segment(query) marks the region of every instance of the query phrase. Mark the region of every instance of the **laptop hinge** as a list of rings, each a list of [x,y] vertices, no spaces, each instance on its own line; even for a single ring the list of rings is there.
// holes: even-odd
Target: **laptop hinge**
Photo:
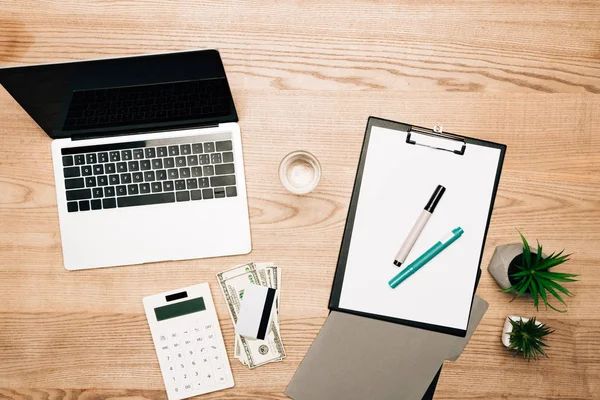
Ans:
[[[72,141],[103,138],[116,137],[139,134],[148,134],[169,132],[178,131],[182,131],[192,129],[196,129],[215,128],[219,126],[218,122],[213,124],[199,125],[188,126],[184,125],[176,127],[151,130],[146,128],[142,129],[143,128],[128,131],[114,132],[97,132],[72,136],[70,137]]]

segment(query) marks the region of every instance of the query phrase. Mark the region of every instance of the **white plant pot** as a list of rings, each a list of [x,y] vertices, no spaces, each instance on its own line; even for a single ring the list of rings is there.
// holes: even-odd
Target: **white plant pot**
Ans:
[[[506,319],[503,327],[501,339],[504,346],[508,348],[510,344],[510,338],[509,333],[513,331],[513,327],[509,320],[509,317],[512,321],[516,322],[520,320],[524,322],[528,322],[529,318],[517,316],[509,315]],[[542,325],[542,322],[536,320],[536,325],[538,326]]]

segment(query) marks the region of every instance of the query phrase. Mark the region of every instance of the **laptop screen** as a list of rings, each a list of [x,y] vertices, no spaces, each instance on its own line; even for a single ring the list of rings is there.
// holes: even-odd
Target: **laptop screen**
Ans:
[[[195,51],[51,64],[17,67],[0,69],[0,83],[49,136],[55,138],[80,136],[84,137],[109,135],[209,125],[237,121],[237,115],[220,56],[216,50]]]

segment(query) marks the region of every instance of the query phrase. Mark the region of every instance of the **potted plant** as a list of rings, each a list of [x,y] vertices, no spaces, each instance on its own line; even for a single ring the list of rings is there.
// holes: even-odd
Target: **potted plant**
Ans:
[[[541,322],[537,321],[535,317],[529,318],[514,316],[508,316],[505,322],[502,335],[502,341],[503,345],[514,352],[513,356],[522,353],[525,360],[529,361],[532,359],[537,360],[542,355],[548,358],[543,347],[549,347],[544,341],[546,336],[555,332]]]
[[[548,256],[543,253],[542,247],[538,242],[536,251],[532,252],[528,243],[524,236],[519,232],[523,244],[510,244],[497,247],[490,263],[488,270],[502,288],[502,292],[515,292],[515,298],[527,294],[532,296],[535,307],[538,309],[540,296],[546,306],[563,313],[567,310],[560,310],[551,305],[548,301],[548,293],[555,298],[565,306],[566,304],[559,292],[567,296],[572,296],[571,292],[562,286],[559,282],[571,282],[575,281],[576,274],[554,272],[551,269],[569,260],[569,255],[563,255],[564,250],[557,254],[553,253]]]

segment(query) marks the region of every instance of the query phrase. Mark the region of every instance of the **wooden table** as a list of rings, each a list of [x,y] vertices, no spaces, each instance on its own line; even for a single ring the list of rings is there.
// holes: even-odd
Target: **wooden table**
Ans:
[[[285,361],[251,371],[232,358],[235,388],[205,398],[242,399],[284,399],[283,391],[327,316],[327,303],[367,116],[373,115],[429,127],[442,122],[446,130],[509,145],[482,264],[484,271],[478,293],[490,303],[489,311],[459,361],[445,364],[436,395],[437,399],[559,398],[590,399],[600,397],[600,22],[600,3],[593,1],[426,1],[386,0],[373,3],[342,0],[289,2],[269,1],[68,1],[2,0],[0,18],[0,66],[215,47],[221,51],[240,118],[244,149],[254,252],[244,256],[72,272],[63,269],[49,139],[2,88],[0,98],[0,398],[166,398],[141,300],[143,296],[199,282],[210,281],[229,354],[233,352],[233,329],[214,274],[247,260],[276,261],[283,271],[281,329],[288,356]],[[530,301],[501,294],[486,268],[496,245],[518,241],[517,228],[545,245],[548,252],[565,248],[574,255],[562,270],[581,274],[581,281],[570,286],[574,293],[566,314],[534,308]],[[548,341],[550,358],[528,363],[513,357],[500,344],[500,328],[507,314],[536,316],[556,330]],[[304,148],[319,157],[324,175],[316,191],[306,196],[291,196],[278,182],[277,167],[284,154]]]

